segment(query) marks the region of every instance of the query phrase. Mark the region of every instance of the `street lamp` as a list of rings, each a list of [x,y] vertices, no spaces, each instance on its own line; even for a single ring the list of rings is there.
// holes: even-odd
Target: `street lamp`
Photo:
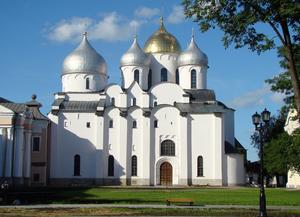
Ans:
[[[267,217],[266,206],[266,200],[264,188],[264,180],[263,165],[264,139],[266,135],[267,129],[270,119],[270,113],[267,109],[263,109],[265,110],[261,113],[261,115],[256,112],[252,117],[252,121],[255,126],[255,130],[259,131],[260,155],[259,153],[260,159],[260,213],[259,217]]]

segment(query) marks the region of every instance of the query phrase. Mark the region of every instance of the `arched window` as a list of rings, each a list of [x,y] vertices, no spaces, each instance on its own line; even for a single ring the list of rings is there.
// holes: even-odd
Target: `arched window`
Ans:
[[[193,69],[191,71],[191,88],[196,88],[196,71],[197,70]]]
[[[202,156],[198,156],[197,161],[197,176],[203,176],[203,157]]]
[[[162,68],[161,71],[161,82],[164,82],[168,80],[167,77],[167,69],[166,68]]]
[[[114,157],[111,155],[109,155],[108,160],[108,176],[114,176]]]
[[[113,96],[111,99],[111,105],[114,106],[115,104],[115,98]]]
[[[137,128],[137,122],[134,120],[132,124],[132,128]]]
[[[134,156],[132,156],[131,163],[131,176],[137,176],[137,158],[134,154]]]
[[[154,107],[157,106],[157,101],[154,101]]]
[[[164,140],[161,144],[161,156],[175,156],[175,143],[171,140]]]
[[[86,78],[86,89],[90,89],[90,79],[88,78]]]
[[[176,69],[176,84],[179,84],[179,71],[180,70]]]
[[[113,120],[109,120],[109,128],[113,128]]]
[[[136,81],[139,85],[139,81],[140,73],[138,69],[134,70],[134,81]]]
[[[80,154],[79,156],[78,154],[74,156],[74,176],[80,176]]]
[[[152,85],[152,71],[150,68],[148,75],[148,89],[150,89]]]
[[[132,101],[132,106],[136,106],[136,98],[133,98]]]
[[[154,128],[157,128],[158,126],[158,121],[156,119],[154,122]]]

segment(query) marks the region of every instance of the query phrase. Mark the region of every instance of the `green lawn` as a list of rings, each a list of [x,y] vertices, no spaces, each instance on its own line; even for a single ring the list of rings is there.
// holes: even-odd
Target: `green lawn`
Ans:
[[[176,208],[166,209],[158,208],[154,209],[148,208],[139,209],[125,208],[67,208],[45,209],[33,209],[15,208],[5,209],[1,208],[0,211],[0,216],[3,217],[33,217],[58,217],[81,216],[213,216],[248,217],[258,217],[258,210],[254,210],[248,209],[244,210],[232,209],[180,209]],[[288,211],[284,210],[268,210],[268,217],[300,217],[300,211],[292,210]]]
[[[127,188],[74,188],[70,189],[52,189],[50,194],[54,197],[49,197],[49,201],[44,202],[57,203],[111,203],[144,204],[158,204],[165,203],[166,198],[191,198],[195,201],[195,205],[217,204],[222,205],[257,205],[259,197],[259,189],[255,188],[197,188],[175,189],[159,189],[155,188],[151,189]],[[300,206],[300,191],[283,189],[277,189],[274,188],[266,190],[267,205],[277,205]]]

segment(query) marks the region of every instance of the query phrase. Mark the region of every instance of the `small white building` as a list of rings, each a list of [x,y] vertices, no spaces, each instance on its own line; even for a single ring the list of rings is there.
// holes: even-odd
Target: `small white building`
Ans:
[[[13,186],[46,185],[48,177],[48,134],[48,130],[49,120],[40,113],[39,109],[42,105],[36,101],[36,96],[33,95],[32,100],[25,103],[15,103],[0,97],[0,183],[5,181]]]
[[[295,109],[291,109],[288,114],[284,129],[289,135],[293,134],[293,133],[295,130],[300,128],[300,125],[299,120],[295,117],[297,116],[297,112]],[[287,188],[300,188],[300,175],[299,173],[292,169],[291,168],[288,172],[287,179],[288,177],[288,181],[286,185]]]
[[[120,66],[122,77],[122,85],[113,84],[107,85],[108,74],[106,62],[103,57],[89,44],[86,33],[78,47],[65,58],[61,75],[62,85],[62,92],[56,93],[54,102],[48,117],[51,121],[50,184],[57,185],[87,184],[108,185],[211,185],[219,186],[240,185],[245,184],[245,150],[236,140],[234,134],[234,110],[227,107],[216,99],[214,91],[207,88],[207,80],[208,58],[198,47],[193,36],[186,50],[182,51],[179,43],[175,37],[167,32],[162,21],[160,27],[147,41],[142,50],[135,37],[131,46],[125,54],[121,57]]]

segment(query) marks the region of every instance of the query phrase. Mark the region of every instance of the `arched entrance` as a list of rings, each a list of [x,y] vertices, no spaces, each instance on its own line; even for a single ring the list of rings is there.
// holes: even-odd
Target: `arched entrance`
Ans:
[[[165,186],[172,185],[172,165],[170,163],[166,162],[165,162],[161,164],[160,169],[160,184]]]

